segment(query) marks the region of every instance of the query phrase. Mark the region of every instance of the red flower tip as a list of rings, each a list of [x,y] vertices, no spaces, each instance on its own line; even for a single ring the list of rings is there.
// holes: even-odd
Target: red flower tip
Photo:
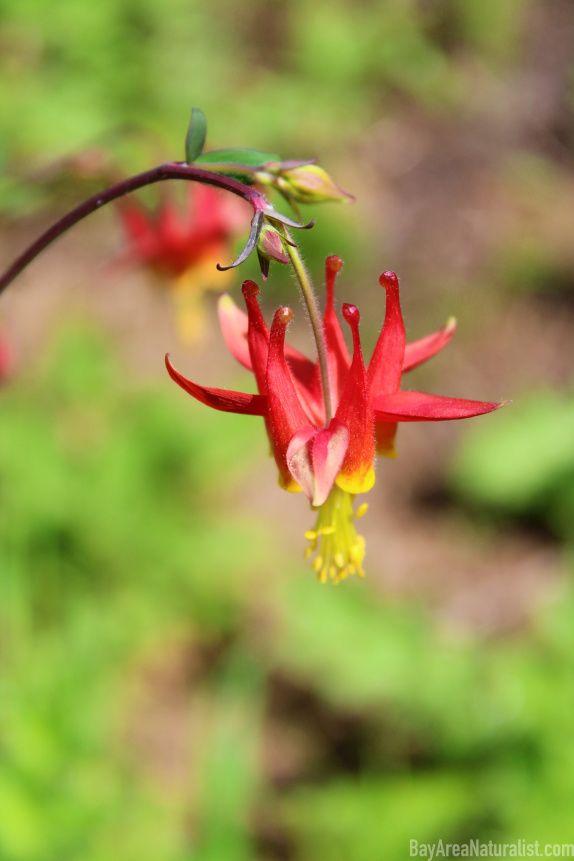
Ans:
[[[391,271],[384,271],[379,277],[379,284],[387,290],[397,289],[399,285],[399,280],[395,272]]]
[[[345,319],[352,329],[358,326],[360,321],[360,314],[359,310],[354,304],[344,303],[342,307],[342,312]]]
[[[338,273],[342,268],[344,264],[342,259],[336,255],[331,255],[326,258],[325,264],[327,273]]]
[[[250,280],[245,280],[242,285],[242,292],[245,299],[256,297],[258,296],[260,291],[258,285],[254,281]]]
[[[360,314],[359,310],[354,304],[344,303],[342,307],[342,313],[351,330],[355,354],[360,354],[361,348],[359,328],[360,318]]]
[[[280,306],[276,311],[274,316],[273,323],[274,328],[278,327],[285,328],[287,327],[293,318],[294,315],[292,309],[286,306]]]
[[[334,292],[336,277],[337,273],[343,268],[343,262],[341,258],[335,255],[331,255],[326,258],[325,264],[326,280],[327,302],[326,310],[328,311],[334,309]]]

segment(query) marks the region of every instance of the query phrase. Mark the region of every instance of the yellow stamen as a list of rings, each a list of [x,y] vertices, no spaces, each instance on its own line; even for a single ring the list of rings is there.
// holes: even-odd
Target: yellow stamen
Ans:
[[[368,507],[368,503],[364,502],[359,505],[357,509],[356,514],[357,519],[361,518],[367,513]]]
[[[305,535],[310,544],[304,555],[308,558],[317,553],[311,564],[320,581],[337,583],[352,575],[365,576],[362,565],[365,554],[365,539],[357,533],[355,527],[355,518],[364,514],[367,507],[366,503],[361,504],[355,513],[353,509],[353,495],[335,485],[326,501],[319,507],[315,529],[307,531]]]

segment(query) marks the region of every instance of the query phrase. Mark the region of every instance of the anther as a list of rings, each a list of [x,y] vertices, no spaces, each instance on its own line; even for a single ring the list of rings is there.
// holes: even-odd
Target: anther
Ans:
[[[336,528],[332,525],[328,526],[319,528],[317,532],[318,535],[329,535],[334,534]]]

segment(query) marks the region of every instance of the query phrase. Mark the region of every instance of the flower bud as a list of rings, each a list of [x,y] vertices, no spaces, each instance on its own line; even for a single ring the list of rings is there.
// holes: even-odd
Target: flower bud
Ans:
[[[258,238],[257,249],[262,275],[266,279],[268,274],[270,261],[275,261],[284,264],[289,264],[289,257],[285,249],[284,241],[279,232],[269,224],[265,223],[262,228]]]
[[[277,186],[284,194],[297,202],[307,204],[331,201],[348,201],[353,199],[351,195],[341,189],[324,169],[315,164],[308,164],[281,171],[277,180]]]

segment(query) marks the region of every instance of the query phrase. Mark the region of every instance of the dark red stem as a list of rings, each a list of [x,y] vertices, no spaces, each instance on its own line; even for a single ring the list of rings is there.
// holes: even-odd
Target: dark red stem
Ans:
[[[171,179],[194,181],[218,187],[241,197],[250,203],[256,213],[267,206],[266,198],[257,190],[230,177],[215,173],[182,163],[174,162],[163,164],[119,182],[92,196],[70,211],[49,228],[24,251],[0,277],[0,294],[4,291],[9,285],[43,250],[74,225],[92,213],[116,199],[148,185]]]

